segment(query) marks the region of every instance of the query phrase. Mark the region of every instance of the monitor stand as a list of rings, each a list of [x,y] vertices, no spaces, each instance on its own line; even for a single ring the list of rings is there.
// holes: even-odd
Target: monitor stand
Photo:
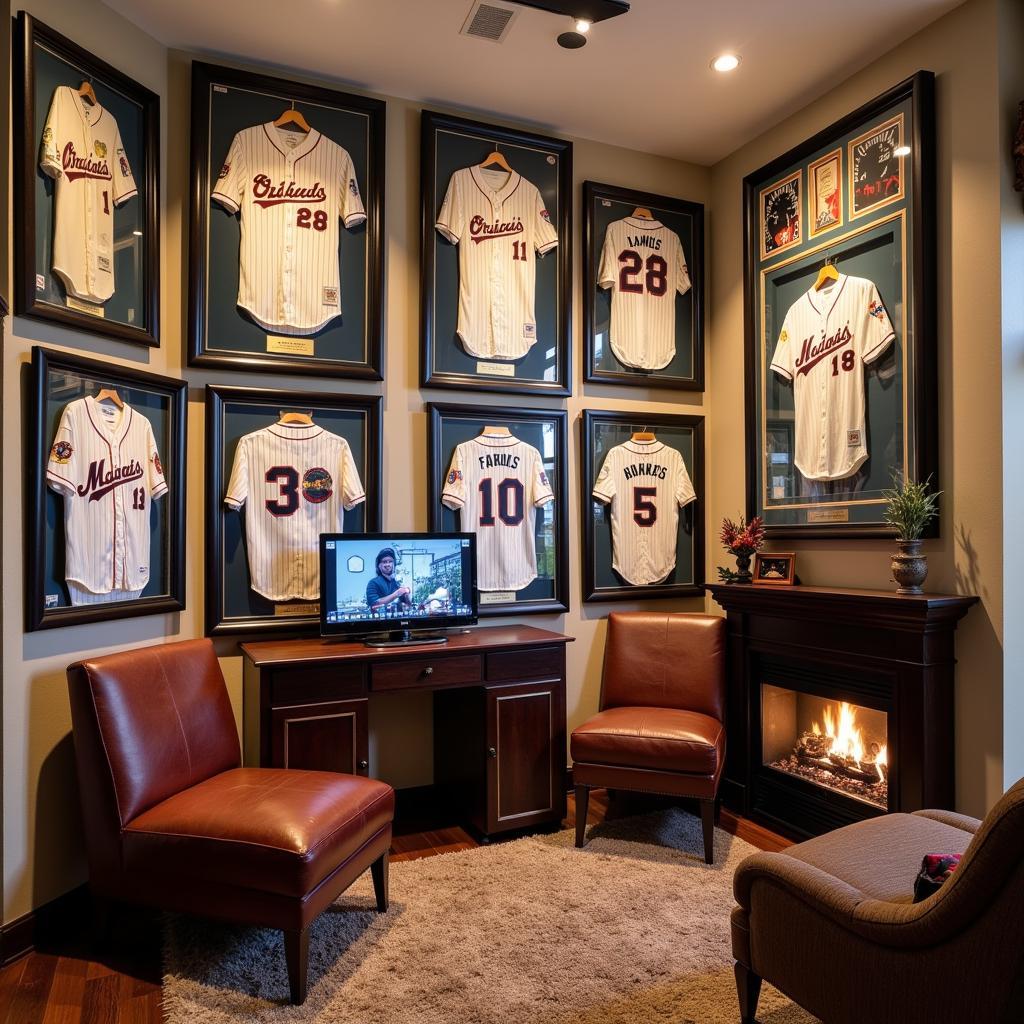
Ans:
[[[379,648],[418,645],[431,645],[444,644],[448,643],[448,637],[442,634],[434,633],[419,633],[406,629],[389,632],[383,639],[363,639],[364,646]]]

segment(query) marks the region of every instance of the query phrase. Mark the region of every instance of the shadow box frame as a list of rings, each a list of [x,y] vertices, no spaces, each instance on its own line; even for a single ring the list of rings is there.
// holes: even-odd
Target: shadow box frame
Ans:
[[[892,259],[895,295],[880,294],[894,324],[897,339],[876,365],[892,364],[892,380],[898,380],[900,401],[891,414],[893,443],[902,442],[895,465],[887,459],[885,471],[897,470],[938,487],[936,190],[935,79],[933,72],[919,71],[744,178],[745,236],[744,244],[746,493],[746,517],[762,516],[768,538],[813,539],[892,538],[895,531],[884,522],[881,489],[891,485],[891,475],[867,488],[861,480],[875,480],[878,450],[871,445],[863,476],[851,475],[851,489],[840,492],[834,483],[816,486],[812,480],[806,494],[783,494],[774,499],[789,506],[772,505],[768,499],[773,460],[768,443],[770,433],[782,438],[790,422],[769,423],[766,407],[770,361],[784,310],[772,311],[761,289],[813,285],[819,266],[831,260],[842,275],[844,263],[869,260],[889,234],[903,259]],[[797,240],[787,240],[763,257],[765,234],[761,202],[774,186],[797,177],[807,200],[800,199],[800,229]],[[895,193],[876,200],[854,181],[854,166],[885,130],[910,152],[889,155],[900,163]],[[838,203],[830,212],[811,191],[821,167],[830,164],[839,175]],[[791,459],[779,479],[782,491],[796,491],[802,476]],[[872,442],[872,406],[870,377],[865,386],[865,419],[868,441]],[[780,521],[772,512],[808,519],[813,515],[817,522]],[[898,385],[877,383],[876,395]],[[938,518],[925,535],[938,536]],[[769,337],[769,315],[778,321]],[[821,214],[812,221],[803,208]],[[862,374],[866,370],[859,360],[854,365]]]
[[[645,412],[641,413],[585,409],[582,415],[581,454],[582,574],[583,598],[585,603],[626,600],[700,597],[704,595],[706,538],[705,533],[705,417],[698,415],[678,415]],[[625,428],[629,432],[648,429],[656,433],[660,430],[692,431],[692,466],[686,466],[696,498],[679,510],[679,529],[685,529],[688,522],[692,530],[691,553],[693,578],[691,582],[636,585],[624,582],[614,586],[601,586],[598,581],[596,514],[607,517],[609,525],[607,550],[603,550],[606,568],[613,573],[610,531],[611,506],[596,501],[592,493],[600,468],[595,452],[598,429],[602,426]]]
[[[568,397],[572,392],[572,219],[573,145],[571,141],[423,109],[421,117],[421,386],[517,394],[530,393]],[[439,266],[458,265],[458,247],[444,240],[434,226],[449,182],[438,178],[437,161],[446,154],[444,144],[439,145],[439,136],[458,136],[479,141],[479,160],[486,156],[488,149],[516,148],[542,155],[546,164],[555,168],[557,212],[552,221],[558,234],[558,245],[543,259],[535,254],[538,281],[544,260],[553,255],[557,262],[553,272],[555,293],[553,322],[542,326],[538,317],[536,328],[537,340],[529,352],[553,345],[556,371],[550,381],[543,374],[516,378],[516,364],[522,360],[494,361],[465,352],[452,329],[452,338],[442,342],[436,324],[439,307],[436,283]],[[451,346],[464,370],[438,368],[438,357],[441,346]],[[458,311],[458,273],[456,269],[454,290],[445,296],[450,310]],[[470,372],[469,364],[500,366],[500,371]],[[444,247],[453,251],[439,259],[438,250]],[[515,171],[516,156],[509,157]],[[535,307],[538,297],[535,283]]]
[[[18,12],[12,42],[14,110],[23,111],[20,128],[13,131],[15,263],[14,280],[15,314],[138,345],[157,348],[160,343],[160,208],[159,185],[160,151],[160,96],[23,10]],[[60,286],[65,299],[64,305],[38,298],[39,282],[55,277],[51,267],[39,274],[37,260],[41,175],[39,168],[40,135],[37,131],[37,118],[46,114],[36,105],[37,47],[50,52],[56,59],[81,72],[78,79],[91,81],[95,87],[117,95],[140,110],[141,126],[137,139],[142,151],[141,166],[131,165],[138,194],[130,200],[139,207],[133,222],[142,228],[140,287],[137,305],[140,321],[118,320],[79,310],[67,304],[66,288]],[[115,204],[112,214],[116,222],[119,208]],[[53,208],[56,196],[46,199]]]
[[[36,346],[32,350],[30,394],[27,404],[30,461],[29,486],[26,492],[26,632],[155,614],[180,612],[185,609],[185,571],[187,382],[112,363]],[[64,374],[67,398],[60,398],[61,407],[86,393],[85,387],[68,386],[67,378],[98,381],[117,390],[132,408],[136,408],[126,397],[133,391],[143,391],[158,396],[167,421],[166,428],[154,432],[169,491],[161,498],[158,515],[163,528],[159,544],[167,582],[166,593],[124,601],[46,608],[47,562],[52,552],[56,569],[56,533],[63,530],[63,499],[48,489],[44,471],[59,418],[48,414],[50,399],[49,381],[52,374]],[[54,503],[52,530],[49,523],[48,509],[51,497]],[[151,549],[158,539],[151,534]],[[151,513],[158,502],[151,502]]]
[[[189,225],[188,365],[193,366],[379,381],[383,380],[384,304],[386,101],[199,61],[192,62]],[[217,303],[223,316],[228,305],[252,343],[275,336],[273,330],[264,328],[236,305],[239,252],[233,249],[234,268],[229,290],[210,281],[211,230],[218,223],[212,219],[213,205],[212,194],[216,171],[211,162],[220,153],[227,154],[234,132],[226,131],[216,138],[212,102],[214,94],[230,94],[232,90],[274,100],[280,107],[305,108],[315,129],[317,117],[310,107],[328,108],[338,114],[365,118],[365,174],[361,175],[358,165],[363,159],[353,158],[365,213],[365,258],[361,273],[364,282],[363,359],[324,358],[284,352],[276,354],[254,348],[233,350],[211,336],[209,322],[211,300]],[[340,299],[342,314],[318,331],[308,335],[283,336],[282,342],[319,344],[334,325],[344,331],[348,257],[342,254],[349,232],[342,223],[339,229]]]
[[[320,413],[351,414],[362,416],[364,454],[360,471],[366,499],[352,510],[363,509],[363,521],[359,529],[345,532],[376,532],[381,529],[382,511],[383,398],[379,396],[213,385],[206,385],[206,467],[205,628],[207,636],[244,636],[264,633],[306,635],[319,631],[319,614],[308,610],[308,603],[300,602],[306,610],[304,614],[277,614],[265,611],[244,615],[229,614],[226,609],[225,571],[226,561],[224,555],[226,510],[224,496],[230,470],[226,455],[225,420],[229,406],[238,406],[251,414],[266,411],[266,426],[271,425],[282,410],[311,411],[315,423]],[[286,605],[260,596],[253,598],[246,549],[244,518],[251,511],[251,502],[246,501],[243,513],[238,514],[239,558],[245,569],[246,593],[251,604]]]
[[[551,596],[535,599],[479,603],[479,618],[514,615],[565,613],[570,609],[568,509],[568,415],[565,410],[531,409],[491,406],[482,414],[480,407],[461,404],[429,402],[426,407],[428,415],[428,475],[429,529],[434,532],[448,529],[443,518],[450,512],[462,530],[461,517],[441,503],[442,482],[447,474],[454,448],[443,447],[443,435],[446,425],[463,424],[473,427],[472,437],[478,436],[485,425],[518,426],[549,425],[553,428],[556,465],[548,477],[555,495],[552,523],[556,550],[553,559],[555,571]]]
[[[585,357],[584,382],[627,386],[652,387],[703,393],[705,385],[704,288],[705,206],[701,203],[587,180],[583,184],[583,207],[584,295],[583,306]],[[666,226],[673,228],[681,220],[691,218],[690,255],[686,263],[691,284],[687,293],[680,295],[673,290],[678,324],[680,299],[685,304],[689,295],[690,311],[691,375],[666,373],[671,364],[662,370],[632,370],[622,364],[619,370],[600,369],[597,348],[598,302],[606,303],[610,310],[611,292],[597,287],[604,233],[597,237],[595,210],[598,203],[606,205],[620,204],[624,207],[647,207],[657,216],[659,210],[667,213],[674,221]],[[687,239],[682,238],[685,256]],[[612,353],[609,358],[619,363]]]

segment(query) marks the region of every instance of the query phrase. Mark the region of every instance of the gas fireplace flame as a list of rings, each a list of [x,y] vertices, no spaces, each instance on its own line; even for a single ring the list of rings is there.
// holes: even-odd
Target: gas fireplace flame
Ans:
[[[814,736],[824,736],[828,743],[827,755],[835,755],[852,760],[861,766],[872,765],[879,778],[883,777],[882,766],[888,767],[887,752],[887,745],[867,744],[863,732],[856,724],[856,707],[844,701],[837,705],[826,705],[822,712],[823,726],[819,726],[817,720],[812,723],[811,731]]]

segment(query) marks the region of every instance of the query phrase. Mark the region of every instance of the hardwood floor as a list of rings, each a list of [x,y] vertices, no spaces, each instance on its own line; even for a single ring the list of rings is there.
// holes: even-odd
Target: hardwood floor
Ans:
[[[0,1024],[161,1024],[161,958],[158,915],[144,911],[128,911],[117,917],[112,939],[102,951],[96,950],[84,921],[82,927],[0,969]],[[398,829],[392,844],[393,863],[478,847],[479,843],[460,826],[410,831],[417,822]],[[660,802],[653,798],[617,797],[610,801],[603,791],[594,791],[588,805],[588,823],[639,812]],[[723,810],[720,826],[763,850],[780,850],[790,842],[751,822]],[[567,827],[575,825],[575,807],[570,793]]]

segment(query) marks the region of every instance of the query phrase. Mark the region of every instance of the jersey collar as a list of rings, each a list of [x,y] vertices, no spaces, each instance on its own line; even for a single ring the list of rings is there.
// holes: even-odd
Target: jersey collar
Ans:
[[[664,226],[660,221],[641,218],[628,217],[623,220],[631,227],[640,228],[646,230],[655,230],[660,229]]]
[[[509,435],[508,437],[496,436],[478,435],[474,440],[481,445],[489,447],[508,447],[520,443],[518,438],[513,435]]]
[[[840,273],[835,283],[824,297],[827,303],[830,297],[832,301],[827,310],[824,314],[826,321],[831,314],[848,280],[848,275]],[[813,284],[806,294],[808,301],[815,312],[821,317],[824,304],[821,309],[815,302],[816,297],[821,297],[821,292],[816,292]]]
[[[90,107],[86,107],[76,90],[68,86],[66,87],[72,95],[73,104],[83,124],[91,129],[99,122],[103,115],[104,109],[98,102]]]
[[[271,427],[267,428],[273,435],[289,440],[299,441],[312,439],[323,433],[323,428],[315,423],[309,425],[301,424],[285,424],[276,421]]]
[[[522,176],[513,170],[506,183],[501,189],[496,191],[491,188],[480,165],[473,165],[470,170],[474,181],[487,198],[494,204],[501,204],[511,196],[518,186]]]
[[[103,415],[102,409],[93,395],[85,398],[87,414],[94,428],[105,440],[119,442],[126,434],[134,412],[126,402],[120,411],[120,418],[115,428],[111,427]]]
[[[315,129],[311,129],[307,135],[301,139],[293,149],[287,150],[281,147],[279,133],[273,121],[264,123],[264,130],[269,140],[276,150],[286,159],[291,159],[293,162],[308,153],[316,146],[320,139],[321,133]]]
[[[663,442],[656,439],[654,441],[644,442],[640,442],[631,440],[624,442],[623,446],[632,452],[639,454],[650,454],[661,450],[664,446]]]

